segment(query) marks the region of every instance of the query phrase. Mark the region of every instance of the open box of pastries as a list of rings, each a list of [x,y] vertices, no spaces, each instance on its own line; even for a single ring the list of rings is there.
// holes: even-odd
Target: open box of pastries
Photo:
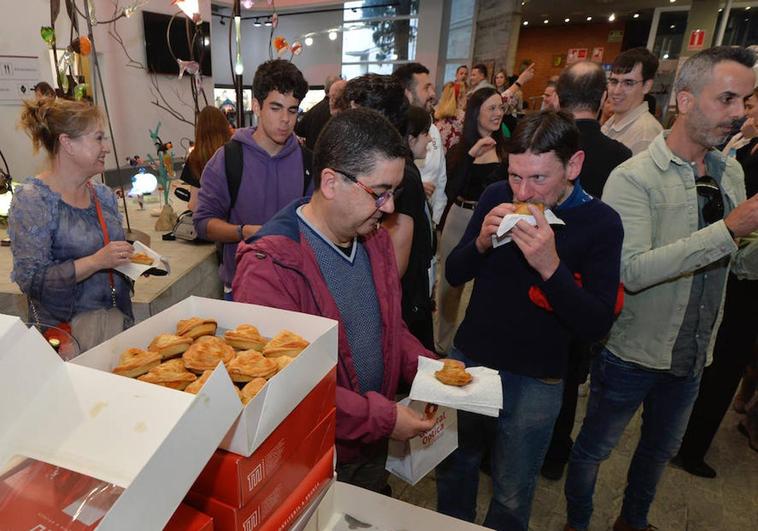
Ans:
[[[215,319],[193,317],[178,321],[175,331],[158,334],[147,345],[130,347],[121,353],[118,365],[112,369],[114,373],[158,385],[197,394],[216,366],[222,362],[237,389],[241,402],[245,405],[260,392],[269,380],[282,371],[308,346],[309,342],[290,330],[282,330],[271,338],[264,337],[254,325],[244,323],[217,336],[218,326]]]

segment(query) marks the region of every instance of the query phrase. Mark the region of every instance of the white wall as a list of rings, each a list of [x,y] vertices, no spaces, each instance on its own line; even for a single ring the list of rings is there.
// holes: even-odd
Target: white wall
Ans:
[[[303,52],[292,61],[299,68],[310,85],[322,85],[328,75],[339,74],[341,67],[342,44],[341,37],[331,42],[325,32],[314,37],[314,43],[311,47],[303,45]],[[242,20],[242,55],[244,68],[243,82],[246,89],[251,86],[256,68],[269,58],[271,28],[263,27],[255,28],[252,20]],[[280,16],[278,26],[273,33],[274,37],[282,35],[291,42],[300,39],[307,33],[323,31],[341,26],[342,20],[342,12],[334,12],[284,16]],[[212,23],[212,45],[213,77],[216,85],[232,85],[232,77],[228,53],[228,32],[233,23],[227,18],[224,25],[220,25],[220,18],[214,16]],[[242,15],[252,15],[252,12],[245,11]],[[223,14],[229,14],[230,10],[224,10]],[[289,60],[289,53],[283,57]]]
[[[123,168],[127,156],[153,154],[153,147],[147,132],[160,120],[162,124],[160,134],[163,140],[173,140],[178,157],[184,154],[179,145],[181,139],[193,137],[193,129],[152,104],[150,76],[146,71],[126,67],[128,60],[121,48],[108,34],[109,26],[95,26],[94,35],[102,70],[120,163]],[[35,55],[40,57],[40,79],[52,83],[48,49],[39,36],[40,26],[49,25],[49,0],[24,0],[22,16],[15,11],[20,8],[16,0],[0,0],[0,8],[13,10],[14,14],[0,18],[0,54]],[[40,171],[45,165],[45,155],[33,156],[30,139],[15,127],[20,113],[20,105],[0,106],[0,145],[15,179],[21,180]],[[321,85],[328,74],[340,73],[342,38],[330,42],[325,33],[315,37],[313,46],[304,48],[303,53],[293,59],[311,85]],[[422,0],[420,14],[417,59],[428,67],[434,77],[440,45],[443,0]],[[336,12],[281,17],[275,35],[281,34],[292,40],[308,32],[327,30],[340,25],[343,14]],[[228,26],[219,26],[218,17],[213,17],[211,25],[213,73],[215,80],[205,79],[204,85],[208,98],[212,104],[214,80],[217,84],[231,84],[227,47]],[[250,86],[255,67],[268,58],[269,28],[253,28],[251,21],[243,29],[244,48],[245,85]],[[183,115],[191,120],[192,112],[188,78],[180,81],[174,76],[159,75],[157,79],[164,95]],[[118,20],[117,26],[132,58],[145,63],[142,15],[136,12],[131,18]],[[63,4],[56,25],[59,43],[64,44],[68,34],[67,16]],[[99,19],[109,18],[113,12],[113,0],[95,0],[96,13]],[[174,13],[169,0],[151,0],[143,9],[155,12]],[[199,0],[204,21],[210,20],[210,0]],[[106,163],[107,169],[116,168],[112,153]],[[122,7],[128,0],[119,0]]]
[[[118,154],[122,167],[126,165],[125,156],[155,154],[148,132],[161,120],[160,136],[164,141],[173,140],[177,157],[185,155],[179,144],[181,137],[194,137],[193,127],[177,120],[168,113],[152,105],[150,76],[146,71],[127,67],[128,60],[120,47],[108,34],[109,25],[99,25],[94,28],[94,38],[102,71]],[[40,79],[53,84],[48,48],[39,35],[40,27],[50,23],[50,0],[24,0],[22,17],[19,12],[0,18],[0,54],[35,55],[40,57]],[[0,106],[0,146],[7,159],[14,178],[20,181],[44,168],[45,160],[43,153],[33,157],[31,143],[23,131],[15,129],[21,107],[17,105]],[[136,12],[131,18],[118,20],[117,27],[132,57],[144,64],[145,58],[142,14]],[[193,111],[185,104],[191,104],[188,78],[178,81],[175,76],[158,76],[158,83],[167,99],[191,122]],[[59,45],[65,46],[69,31],[68,18],[62,1],[61,12],[56,22],[56,29]],[[149,11],[173,14],[177,10],[170,6],[169,0],[152,0],[143,8]],[[95,0],[96,15],[100,19],[109,19],[113,11],[113,0]],[[210,0],[200,0],[201,12],[204,20],[210,20]],[[21,8],[15,0],[0,0],[1,8],[15,11]],[[212,79],[206,79],[203,85],[212,104]],[[107,169],[115,168],[115,160],[112,153],[106,162]],[[83,33],[84,20],[80,17],[79,23]],[[121,6],[127,5],[127,1],[120,0]]]

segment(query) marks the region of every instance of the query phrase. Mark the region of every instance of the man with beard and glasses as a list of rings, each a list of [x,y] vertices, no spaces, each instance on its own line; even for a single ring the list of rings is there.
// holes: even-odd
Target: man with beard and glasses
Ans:
[[[406,328],[401,315],[401,289],[391,240],[387,230],[377,227],[382,216],[393,212],[396,192],[404,173],[406,150],[398,133],[389,121],[372,109],[351,109],[339,113],[328,122],[316,142],[313,161],[314,191],[312,198],[297,200],[279,212],[246,243],[240,245],[233,287],[236,300],[327,317],[339,322],[336,406],[337,476],[339,480],[380,492],[388,492],[386,464],[388,439],[407,440],[432,428],[433,420],[422,418],[410,409],[393,401],[401,379],[410,385],[415,376],[419,355],[432,356]]]
[[[657,136],[647,150],[620,165],[608,178],[602,199],[620,214],[625,232],[621,261],[621,277],[627,291],[624,307],[604,347],[592,364],[590,395],[585,419],[571,454],[565,488],[568,518],[566,529],[588,529],[592,512],[592,498],[600,463],[608,457],[638,407],[643,406],[641,436],[629,469],[621,513],[614,525],[614,531],[655,529],[647,521],[659,480],[669,460],[677,453],[699,388],[703,367],[709,364],[721,315],[728,271],[754,278],[758,272],[755,243],[740,249],[739,242],[758,228],[758,195],[747,201],[741,165],[713,148],[725,142],[734,123],[744,115],[743,99],[753,92],[755,54],[743,48],[725,46],[708,49],[687,59],[673,84],[679,115],[672,129]]]
[[[431,140],[428,145],[426,158],[416,161],[428,200],[432,209],[432,218],[435,224],[439,223],[447,203],[445,188],[447,181],[445,155],[440,134],[436,126],[432,123],[429,130]],[[405,90],[405,94],[411,105],[423,108],[431,114],[434,110],[433,106],[436,100],[435,89],[427,68],[419,63],[409,63],[401,66],[393,72],[393,77],[398,80]]]

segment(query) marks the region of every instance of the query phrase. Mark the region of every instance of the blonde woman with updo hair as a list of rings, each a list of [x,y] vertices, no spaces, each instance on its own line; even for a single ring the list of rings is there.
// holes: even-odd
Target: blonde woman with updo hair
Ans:
[[[87,102],[45,98],[23,102],[20,125],[31,138],[35,153],[42,149],[47,155],[46,169],[36,176],[30,177],[15,191],[9,214],[9,233],[13,258],[12,278],[28,298],[30,320],[44,329],[49,326],[70,327],[72,335],[77,339],[81,351],[87,350],[118,333],[134,321],[130,297],[132,282],[113,268],[129,263],[133,247],[126,241],[115,194],[105,185],[92,182],[91,177],[104,171],[106,155],[110,152],[103,128],[103,118],[98,108]]]
[[[451,82],[444,85],[441,96],[434,112],[435,125],[439,131],[445,153],[460,140],[462,133],[462,124],[464,111],[458,107],[458,100],[455,89],[455,84]]]

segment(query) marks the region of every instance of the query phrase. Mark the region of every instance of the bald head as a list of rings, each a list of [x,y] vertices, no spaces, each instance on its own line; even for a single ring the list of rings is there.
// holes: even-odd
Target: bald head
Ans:
[[[342,76],[333,74],[328,76],[325,80],[324,87],[325,93],[328,94],[331,86],[334,82],[341,79],[341,77]]]
[[[561,109],[574,114],[578,112],[588,112],[596,114],[600,107],[602,99],[607,87],[607,80],[605,72],[598,64],[587,61],[572,64],[558,78],[557,89]]]
[[[345,96],[345,89],[348,82],[339,78],[331,84],[328,93],[330,113],[333,116],[340,112],[349,108],[349,103]]]

